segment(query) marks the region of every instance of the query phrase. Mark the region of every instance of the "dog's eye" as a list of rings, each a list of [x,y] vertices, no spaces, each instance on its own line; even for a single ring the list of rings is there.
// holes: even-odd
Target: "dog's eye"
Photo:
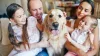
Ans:
[[[58,14],[59,18],[63,17],[60,15],[59,15]]]
[[[52,14],[48,16],[51,18],[54,16]]]

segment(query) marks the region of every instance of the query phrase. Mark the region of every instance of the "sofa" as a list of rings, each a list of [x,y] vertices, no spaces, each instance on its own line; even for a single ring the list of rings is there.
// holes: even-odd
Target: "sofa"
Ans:
[[[8,36],[8,27],[9,19],[7,18],[0,18],[0,56],[8,56],[8,55],[12,49],[13,47],[10,42]]]
[[[8,56],[9,53],[9,54],[13,47],[10,42],[8,37],[8,24],[9,24],[9,19],[8,18],[0,18],[0,56]],[[100,32],[100,19],[98,19],[98,24],[99,24],[99,32]],[[96,56],[100,56],[99,52]],[[100,40],[100,34],[99,34],[99,40]],[[100,52],[100,51],[99,51]]]

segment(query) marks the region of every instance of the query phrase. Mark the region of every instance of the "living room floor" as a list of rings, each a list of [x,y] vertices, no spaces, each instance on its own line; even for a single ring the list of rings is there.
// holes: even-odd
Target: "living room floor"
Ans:
[[[8,56],[9,53],[12,49],[12,45],[11,44],[7,45],[2,45],[0,41],[0,56]]]

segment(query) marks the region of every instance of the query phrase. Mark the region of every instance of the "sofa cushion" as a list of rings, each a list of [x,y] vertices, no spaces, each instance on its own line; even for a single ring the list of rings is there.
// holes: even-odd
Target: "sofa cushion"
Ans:
[[[100,19],[98,19],[98,23],[99,33],[100,33]],[[99,35],[99,42],[100,40],[100,34]]]
[[[2,37],[1,30],[1,19],[0,22],[0,42],[1,40],[1,35]]]
[[[2,32],[1,30],[2,38],[2,42],[0,42],[4,45],[6,45],[10,44],[10,42],[8,36],[8,29],[9,19],[7,18],[2,18],[0,19],[1,23],[1,28]]]

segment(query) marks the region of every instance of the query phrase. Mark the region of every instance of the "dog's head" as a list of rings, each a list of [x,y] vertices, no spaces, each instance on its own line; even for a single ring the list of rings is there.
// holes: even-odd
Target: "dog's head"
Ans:
[[[63,29],[63,25],[67,24],[66,23],[66,20],[64,16],[62,11],[58,9],[51,9],[53,10],[49,11],[44,21],[44,28],[45,26],[44,30],[46,30],[50,33],[56,34],[56,35]]]

